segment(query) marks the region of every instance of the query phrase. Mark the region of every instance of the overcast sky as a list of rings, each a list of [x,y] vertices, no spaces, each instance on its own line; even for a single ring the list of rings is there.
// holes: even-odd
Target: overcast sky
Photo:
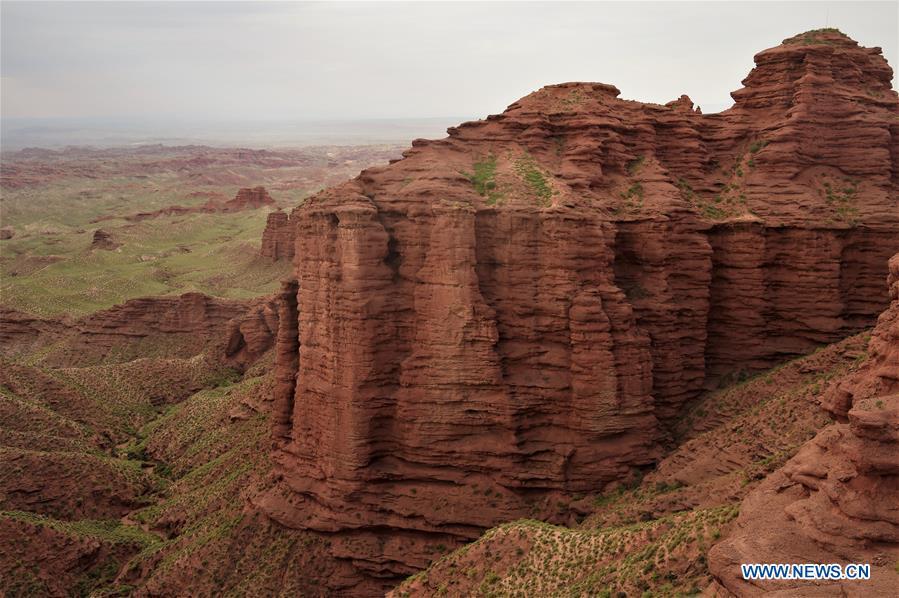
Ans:
[[[731,105],[730,95],[752,66],[752,55],[800,31],[835,25],[865,46],[882,46],[893,68],[899,62],[897,2],[764,2],[420,3],[378,2],[356,3],[49,3],[2,1],[2,117],[174,118],[234,121],[479,116],[498,112],[518,98],[546,84],[575,80],[609,82],[619,87],[626,98],[665,103],[685,92],[708,113]]]

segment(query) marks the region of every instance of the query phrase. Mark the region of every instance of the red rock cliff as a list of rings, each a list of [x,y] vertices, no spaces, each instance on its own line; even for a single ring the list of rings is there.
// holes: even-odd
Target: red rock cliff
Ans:
[[[879,319],[869,344],[867,357],[856,372],[832,384],[822,404],[841,421],[824,429],[781,469],[764,481],[742,504],[736,531],[709,553],[709,566],[719,585],[741,596],[761,595],[780,590],[785,595],[890,596],[899,585],[899,572],[894,568],[899,559],[899,253],[890,262],[890,292],[893,302]],[[798,581],[745,581],[740,574],[739,564],[756,562],[785,563],[866,563],[872,565],[871,579],[859,582],[840,581],[822,582],[814,586]]]
[[[179,296],[137,298],[105,310],[99,311],[73,322],[48,327],[48,321],[37,321],[21,313],[9,327],[6,322],[0,327],[0,337],[8,335],[19,343],[23,343],[22,334],[31,329],[42,334],[43,344],[58,339],[43,359],[47,364],[67,366],[106,361],[111,362],[127,361],[137,356],[190,357],[210,347],[220,348],[223,354],[230,350],[229,361],[239,366],[248,363],[263,353],[273,341],[264,339],[264,326],[256,326],[257,334],[253,334],[254,327],[249,321],[261,317],[244,301],[220,299],[197,293],[185,293]],[[233,329],[243,327],[249,338],[237,338]]]
[[[295,220],[291,220],[290,216],[282,211],[278,210],[269,214],[267,220],[266,227],[263,232],[260,252],[261,256],[269,258],[275,261],[293,259],[295,251]]]
[[[227,212],[235,212],[250,209],[256,209],[267,206],[274,205],[274,201],[263,186],[258,186],[254,188],[241,188],[233,199],[223,203],[219,210]],[[210,199],[210,204],[215,204]]]
[[[890,87],[891,71],[877,49],[862,48],[840,33],[811,33],[761,53],[729,111],[703,116],[686,97],[664,106],[623,100],[610,84],[572,83],[546,87],[511,105],[503,114],[452,128],[443,141],[416,140],[404,159],[312,197],[289,218],[296,233],[296,294],[286,287],[278,342],[277,489],[257,501],[268,514],[284,524],[334,534],[334,551],[373,576],[388,579],[422,566],[430,559],[426,544],[461,542],[496,522],[529,515],[552,516],[553,496],[596,490],[657,459],[665,427],[687,400],[721,376],[764,368],[870,325],[885,303],[880,292],[886,259],[896,251],[899,228],[899,100]]]

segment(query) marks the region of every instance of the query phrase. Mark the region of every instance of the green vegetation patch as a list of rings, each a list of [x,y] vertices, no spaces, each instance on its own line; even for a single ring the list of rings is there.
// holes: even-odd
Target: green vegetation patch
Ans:
[[[812,30],[795,36],[782,41],[786,45],[811,45],[815,44],[828,45],[836,45],[836,42],[827,39],[823,39],[823,34],[838,34],[845,37],[845,34],[838,29],[829,27]]]
[[[858,181],[850,178],[844,178],[838,183],[833,183],[827,179],[822,182],[826,203],[833,209],[841,220],[853,223],[858,219],[859,211],[857,205]]]
[[[636,212],[642,209],[644,200],[644,189],[641,183],[638,181],[631,184],[627,190],[620,193],[620,197],[624,202],[622,207],[625,212]]]
[[[495,155],[491,154],[484,160],[475,162],[473,166],[473,173],[462,173],[473,185],[478,194],[487,199],[488,205],[494,205],[503,197],[497,190],[496,176],[497,164],[497,159]]]
[[[125,225],[118,221],[103,222],[86,228],[56,227],[52,233],[27,230],[4,242],[0,270],[0,290],[8,306],[45,317],[62,314],[82,315],[110,307],[136,297],[197,291],[220,297],[246,299],[274,291],[291,265],[286,261],[274,262],[258,257],[258,245],[268,215],[263,209],[232,214],[195,214],[178,217],[161,217]],[[107,229],[121,246],[113,251],[91,249],[92,234],[95,228]]]
[[[737,516],[739,508],[733,504],[666,516],[655,520],[599,529],[570,529],[534,520],[515,521],[488,530],[479,540],[441,558],[428,570],[410,578],[396,590],[399,595],[411,595],[423,590],[426,594],[448,583],[448,593],[467,594],[466,587],[476,588],[475,595],[500,596],[560,596],[637,595],[651,588],[661,596],[687,595],[708,582],[704,552],[721,534],[721,529]],[[453,585],[464,584],[454,590]]]
[[[764,140],[759,140],[752,143],[749,147],[749,152],[752,154],[756,154],[768,144],[768,141]]]
[[[123,524],[118,520],[84,520],[64,521],[29,512],[19,511],[0,511],[0,517],[41,527],[45,527],[72,537],[96,539],[105,543],[136,545],[144,548],[159,544],[162,540],[157,536],[137,527]]]
[[[710,198],[701,195],[695,192],[689,183],[681,177],[676,184],[681,193],[682,197],[686,200],[704,217],[711,220],[721,220],[726,218],[738,216],[747,212],[746,204],[748,199],[738,183],[725,184],[721,190]],[[741,169],[738,175],[742,175]]]
[[[536,196],[540,205],[544,207],[551,205],[551,199],[553,191],[548,181],[548,175],[541,170],[532,156],[525,154],[515,161],[515,171],[528,186],[529,190]]]

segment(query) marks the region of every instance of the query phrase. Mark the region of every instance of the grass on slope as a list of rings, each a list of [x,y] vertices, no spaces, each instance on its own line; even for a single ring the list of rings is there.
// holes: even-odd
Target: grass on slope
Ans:
[[[258,247],[267,214],[263,209],[233,214],[195,214],[178,217],[162,217],[131,224],[120,221],[105,222],[85,230],[60,229],[56,234],[23,236],[4,241],[0,272],[0,293],[5,304],[20,310],[44,316],[66,313],[81,315],[111,306],[139,296],[177,294],[193,290],[228,298],[250,298],[273,291],[290,266],[287,262],[274,262],[257,257]],[[114,250],[90,250],[93,230],[102,226],[122,246]]]
[[[124,583],[137,585],[141,592],[164,593],[174,587],[190,587],[194,596],[241,595],[285,595],[308,594],[315,583],[315,576],[328,568],[314,556],[324,548],[322,540],[305,532],[283,528],[258,515],[245,513],[247,501],[263,484],[271,468],[269,424],[265,400],[271,390],[271,375],[247,379],[234,385],[203,391],[175,406],[141,430],[139,438],[127,451],[158,461],[157,467],[173,480],[158,503],[130,514],[134,522],[163,534],[168,539],[148,547],[125,566]]]
[[[19,511],[0,511],[0,517],[15,521],[24,522],[37,527],[45,527],[73,537],[95,539],[105,543],[116,544],[130,544],[145,547],[152,546],[160,542],[160,538],[137,527],[123,524],[120,520],[86,520],[64,521],[29,512]]]
[[[120,364],[58,369],[25,365],[12,360],[0,359],[0,414],[5,414],[0,423],[0,430],[10,430],[39,436],[45,434],[83,440],[95,435],[107,439],[107,444],[121,442],[150,420],[156,417],[165,404],[182,400],[199,388],[218,386],[228,381],[233,374],[231,370],[215,363],[205,355],[182,359],[147,358]]]
[[[397,597],[413,596],[423,592],[429,595],[448,596],[460,595],[525,597],[534,596],[618,596],[622,591],[629,595],[697,595],[701,590],[695,581],[706,573],[705,553],[710,545],[720,537],[722,528],[739,514],[736,506],[729,505],[670,515],[649,521],[601,529],[571,529],[531,520],[518,521],[491,529],[475,542],[443,558],[434,565],[438,572],[425,571],[409,579],[394,592]]]
[[[105,589],[115,577],[123,559],[158,542],[159,538],[136,527],[125,525],[117,520],[94,520],[64,521],[20,511],[0,511],[0,531],[6,543],[0,543],[0,562],[5,568],[0,576],[0,593],[10,598],[18,597],[27,598],[35,596],[109,596]]]
[[[593,511],[573,530],[525,519],[488,530],[479,540],[445,556],[395,590],[394,595],[557,596],[661,596],[680,596],[698,593],[710,583],[704,559],[710,547],[729,532],[728,523],[737,515],[739,502],[759,481],[782,465],[807,441],[831,421],[816,402],[831,381],[857,367],[865,360],[868,334],[860,334],[718,391],[707,394],[687,409],[674,434],[683,443],[666,457],[638,486],[574,498],[570,506],[575,515]]]

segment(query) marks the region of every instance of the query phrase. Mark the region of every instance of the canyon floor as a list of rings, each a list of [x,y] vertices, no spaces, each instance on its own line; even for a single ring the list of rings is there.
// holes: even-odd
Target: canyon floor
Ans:
[[[3,156],[0,334],[0,594],[10,596],[757,596],[894,596],[899,580],[899,101],[880,48],[864,48],[834,28],[802,33],[758,54],[730,110],[705,116],[686,95],[662,105],[627,100],[609,83],[548,85],[511,104],[502,114],[450,128],[445,140],[414,140],[411,147],[332,147],[276,151],[151,146],[120,150],[27,150]],[[746,581],[738,565],[748,563],[869,563],[869,581]]]

